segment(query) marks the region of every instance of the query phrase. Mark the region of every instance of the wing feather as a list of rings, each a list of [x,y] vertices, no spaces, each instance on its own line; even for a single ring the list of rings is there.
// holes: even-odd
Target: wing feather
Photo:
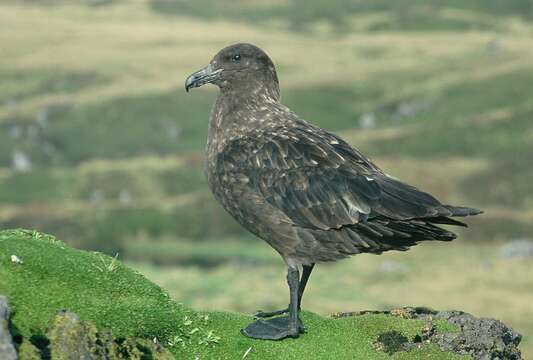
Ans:
[[[337,229],[351,225],[359,224],[358,228],[376,237],[391,236],[392,232],[384,227],[370,225],[367,219],[378,218],[401,220],[432,218],[445,222],[446,217],[454,214],[450,206],[445,206],[432,196],[385,174],[369,160],[338,137],[321,129],[305,123],[296,126],[265,130],[260,135],[254,134],[236,139],[227,144],[220,155],[221,159],[216,163],[223,164],[218,170],[219,175],[236,178],[244,176],[251,180],[244,184],[261,194],[266,201],[284,213],[296,226],[322,230]],[[354,233],[353,237],[364,247],[366,242]],[[456,213],[464,213],[461,207]]]

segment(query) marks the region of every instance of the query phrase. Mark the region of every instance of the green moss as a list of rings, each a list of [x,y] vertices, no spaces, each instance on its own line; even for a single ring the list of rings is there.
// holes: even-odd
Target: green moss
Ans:
[[[19,230],[0,231],[0,292],[7,295],[13,308],[12,325],[13,331],[22,344],[19,349],[33,355],[35,350],[28,341],[41,348],[46,347],[59,339],[62,331],[84,331],[93,338],[109,329],[115,338],[125,338],[121,346],[126,346],[132,337],[144,339],[130,343],[131,351],[138,351],[141,355],[145,348],[139,341],[156,341],[166,347],[178,358],[225,359],[238,359],[248,352],[246,359],[354,359],[410,359],[422,356],[429,359],[462,359],[458,355],[442,352],[436,347],[429,344],[408,352],[395,352],[392,357],[375,349],[373,344],[381,333],[394,331],[411,340],[421,333],[424,325],[422,321],[410,320],[382,314],[369,314],[338,319],[326,318],[307,312],[301,314],[309,332],[299,338],[279,342],[259,341],[246,338],[238,331],[253,319],[248,315],[222,312],[195,312],[172,301],[164,291],[141,275],[127,268],[119,261],[101,254],[81,251],[70,248],[53,237],[33,231]],[[77,314],[84,325],[57,326],[63,319],[56,317],[59,309],[67,309]],[[11,255],[17,255],[23,262],[11,262]],[[53,354],[55,347],[50,345]]]
[[[443,320],[433,320],[433,324],[437,332],[446,333],[451,333],[456,334],[460,332],[460,329],[455,325],[454,325],[447,321]]]
[[[24,337],[30,337],[37,333],[45,333],[46,327],[59,309],[68,309],[79,315],[82,319],[94,322],[99,327],[112,328],[116,336],[136,336],[169,340],[179,327],[179,318],[183,316],[186,310],[175,305],[161,289],[141,276],[118,263],[114,269],[102,268],[103,262],[109,264],[113,259],[99,254],[75,250],[65,246],[51,237],[34,232],[16,231],[0,232],[0,279],[0,291],[8,296],[14,308],[13,322]],[[17,255],[22,261],[22,265],[10,262],[10,255]]]
[[[381,333],[393,330],[411,340],[419,334],[423,326],[423,321],[408,320],[382,314],[372,314],[338,319],[324,318],[312,313],[304,312],[302,318],[307,329],[308,333],[295,340],[291,339],[280,342],[270,342],[249,340],[239,335],[238,330],[244,326],[250,321],[249,317],[225,313],[214,313],[210,315],[214,323],[218,323],[222,339],[219,345],[205,352],[202,358],[215,359],[232,359],[243,354],[251,347],[249,354],[245,359],[412,359],[421,357],[431,359],[468,359],[457,355],[442,352],[435,346],[424,345],[419,349],[415,349],[409,352],[397,352],[391,356],[375,349],[374,343]]]

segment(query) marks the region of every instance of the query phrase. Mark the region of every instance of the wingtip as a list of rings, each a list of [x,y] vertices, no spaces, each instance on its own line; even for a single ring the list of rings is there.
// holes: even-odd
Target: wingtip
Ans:
[[[469,214],[467,215],[469,216],[473,216],[483,214],[484,212],[483,210],[475,208],[471,208],[470,210],[471,210]]]
[[[453,206],[447,205],[444,207],[451,212],[451,216],[456,216],[460,217],[473,216],[478,215],[483,213],[483,210],[482,210],[475,208],[457,206]]]

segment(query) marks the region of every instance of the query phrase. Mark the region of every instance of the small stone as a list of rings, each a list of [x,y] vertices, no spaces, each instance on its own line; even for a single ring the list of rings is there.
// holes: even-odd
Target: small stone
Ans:
[[[21,151],[15,151],[12,155],[12,169],[17,172],[26,172],[30,171],[32,167],[32,163],[28,155],[25,153]]]
[[[19,264],[23,264],[22,258],[21,260],[17,255],[11,255],[11,257],[10,258],[12,263]]]
[[[376,117],[374,113],[366,113],[361,116],[359,120],[359,124],[360,128],[365,129],[371,129],[375,128],[376,124]]]

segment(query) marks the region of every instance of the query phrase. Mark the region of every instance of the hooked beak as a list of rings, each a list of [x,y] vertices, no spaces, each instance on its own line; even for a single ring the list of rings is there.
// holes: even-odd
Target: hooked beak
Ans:
[[[205,84],[210,83],[217,79],[219,75],[223,69],[214,70],[210,63],[208,66],[192,74],[186,79],[185,83],[185,87],[186,93],[192,88],[199,87]]]

